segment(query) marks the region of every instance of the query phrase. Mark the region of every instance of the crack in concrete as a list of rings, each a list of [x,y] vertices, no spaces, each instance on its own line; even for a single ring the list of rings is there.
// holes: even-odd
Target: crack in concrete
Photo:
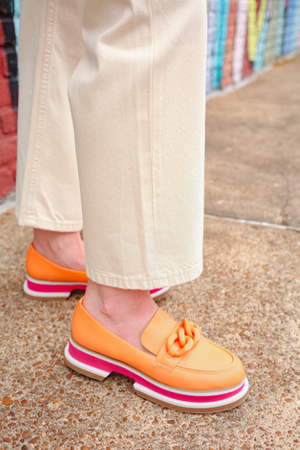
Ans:
[[[300,228],[290,226],[286,225],[280,225],[272,223],[257,221],[256,221],[249,219],[243,219],[232,217],[221,216],[213,214],[206,214],[205,212],[204,216],[207,217],[219,219],[223,219],[229,221],[237,222],[242,223],[258,226],[268,227],[277,229],[293,231],[300,232]]]
[[[285,182],[286,186],[286,193],[283,205],[280,209],[281,223],[282,226],[288,226],[288,215],[286,211],[287,206],[289,201],[290,195],[289,183],[287,175],[286,176],[285,172],[282,172],[281,174]]]

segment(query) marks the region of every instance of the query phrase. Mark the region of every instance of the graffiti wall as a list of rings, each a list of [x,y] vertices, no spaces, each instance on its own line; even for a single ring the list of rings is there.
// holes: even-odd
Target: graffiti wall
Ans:
[[[208,0],[208,37],[207,70],[207,92],[222,89],[231,84],[235,84],[273,62],[277,58],[295,51],[300,48],[300,0]]]
[[[16,138],[17,118],[18,84],[17,71],[16,40],[14,22],[13,20],[14,8],[13,0],[0,0],[0,198],[12,190],[15,184],[16,166],[16,154],[17,142]]]
[[[208,36],[207,59],[207,80],[206,87],[207,93],[236,84],[271,63],[277,58],[294,52],[300,48],[300,0],[208,0]],[[16,156],[16,131],[17,83],[17,66],[16,51],[18,44],[20,8],[20,0],[0,0],[0,199],[13,188],[15,180]]]

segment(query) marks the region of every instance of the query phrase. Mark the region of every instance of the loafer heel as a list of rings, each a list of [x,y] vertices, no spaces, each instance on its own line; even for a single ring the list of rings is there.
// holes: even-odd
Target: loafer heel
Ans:
[[[78,359],[74,357],[76,354],[76,348],[72,346],[73,353],[73,357],[70,353],[69,349],[72,344],[69,342],[65,348],[64,355],[64,359],[66,366],[77,372],[81,374],[100,381],[103,381],[111,372],[106,371],[98,367],[93,366],[82,361],[82,358]],[[85,355],[87,360],[89,355]],[[98,362],[101,364],[101,361]]]

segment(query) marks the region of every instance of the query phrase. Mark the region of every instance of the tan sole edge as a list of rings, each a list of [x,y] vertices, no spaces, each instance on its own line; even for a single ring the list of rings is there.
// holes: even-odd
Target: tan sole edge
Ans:
[[[169,288],[169,290],[164,293],[153,299],[155,301],[157,301],[162,298],[169,294],[171,290],[171,288]]]
[[[65,297],[38,297],[32,296],[28,294],[23,291],[25,296],[30,299],[34,300],[43,301],[51,301],[56,300],[54,301],[63,300],[67,300],[70,296],[71,294]]]
[[[152,402],[171,409],[183,412],[199,414],[200,413],[211,413],[225,411],[232,409],[238,406],[247,398],[249,391],[240,399],[237,401],[233,403],[219,407],[205,408],[196,409],[194,408],[187,408],[178,406],[161,401],[148,395],[141,392],[136,389],[135,388],[135,392],[141,397],[151,401]]]
[[[135,389],[136,394],[143,398],[152,402],[168,408],[183,412],[192,413],[211,413],[225,411],[232,409],[240,405],[248,397],[249,389],[247,392],[242,398],[235,402],[230,404],[219,407],[197,409],[193,408],[187,408],[174,405],[159,400],[141,392]],[[64,355],[64,361],[66,366],[67,366],[76,372],[94,379],[98,380],[103,381],[105,378],[80,368],[79,368],[68,361]]]
[[[94,374],[78,367],[69,362],[64,355],[64,361],[66,366],[67,366],[76,372],[80,373],[81,374],[97,380],[102,381],[106,378],[99,375]]]

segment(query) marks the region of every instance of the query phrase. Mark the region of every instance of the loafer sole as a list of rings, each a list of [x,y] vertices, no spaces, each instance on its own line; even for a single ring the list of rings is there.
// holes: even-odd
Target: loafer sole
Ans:
[[[101,381],[105,379],[112,372],[118,373],[126,376],[134,381],[133,387],[138,395],[155,403],[177,410],[192,413],[210,413],[223,411],[231,409],[241,404],[248,397],[249,385],[247,377],[238,385],[225,389],[206,391],[193,391],[185,389],[178,389],[159,382],[146,375],[140,371],[126,364],[82,347],[71,338],[65,349],[64,357],[66,365],[72,369],[82,374]]]
[[[87,283],[65,282],[54,282],[39,280],[33,278],[26,274],[26,279],[23,285],[23,289],[26,296],[32,299],[45,300],[58,300],[67,299],[71,294],[73,290],[86,290]]]
[[[35,279],[26,274],[26,279],[23,285],[23,290],[25,294],[28,298],[40,300],[58,300],[67,299],[71,295],[72,291],[77,290],[86,290],[87,283],[65,282],[54,282]],[[163,287],[165,288],[155,289],[150,292],[152,298],[156,301],[163,297],[170,291],[170,287]]]

